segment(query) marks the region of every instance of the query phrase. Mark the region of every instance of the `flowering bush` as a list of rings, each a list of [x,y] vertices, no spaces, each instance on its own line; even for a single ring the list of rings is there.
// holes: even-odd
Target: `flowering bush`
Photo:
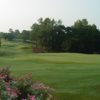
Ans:
[[[37,82],[33,82],[32,77],[30,74],[16,79],[15,78],[11,78],[9,68],[4,68],[0,70],[0,100],[53,100],[52,95],[53,89],[50,88],[46,86],[42,83]]]

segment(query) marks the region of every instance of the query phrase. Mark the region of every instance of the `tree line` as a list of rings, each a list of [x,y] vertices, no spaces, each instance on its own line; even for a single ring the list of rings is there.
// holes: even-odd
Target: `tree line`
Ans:
[[[38,21],[31,26],[31,30],[24,30],[21,32],[18,30],[13,31],[12,28],[11,30],[10,28],[8,33],[1,32],[0,34],[2,38],[12,41],[12,40],[19,39],[23,40],[25,42],[29,42],[33,44],[35,48],[46,48],[44,49],[48,52],[67,52],[84,53],[100,53],[100,44],[99,46],[100,40],[100,31],[95,24],[91,25],[88,23],[87,19],[84,19],[75,21],[73,25],[71,26],[67,26],[63,25],[61,20],[56,21],[55,19],[45,18],[46,19],[40,18]]]

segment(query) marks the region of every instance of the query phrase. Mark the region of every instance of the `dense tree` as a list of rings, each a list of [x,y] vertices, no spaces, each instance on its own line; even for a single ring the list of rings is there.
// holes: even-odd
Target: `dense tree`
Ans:
[[[25,42],[30,39],[30,31],[25,30],[24,29],[20,35],[19,33],[19,37],[21,40],[22,38],[24,42]]]
[[[32,29],[31,34],[31,40],[36,42],[36,45],[43,47],[46,47],[47,49],[48,45],[48,39],[49,35],[53,29],[55,24],[55,22],[53,18],[52,20],[49,18],[47,18],[43,20],[41,17],[38,21],[38,23],[34,23],[31,28]]]
[[[60,24],[62,24],[61,20],[55,21],[54,19],[46,18],[43,20],[41,17],[38,21],[38,23],[33,24],[31,28],[32,29],[31,34],[31,39],[36,42],[36,46],[37,45],[40,47],[44,47],[49,51],[62,51],[62,44],[64,40],[65,36],[64,38],[65,27],[62,25]]]
[[[76,21],[72,27],[72,31],[69,37],[68,38],[67,44],[70,45],[69,50],[70,52],[74,52],[89,53],[95,53],[93,52],[98,53],[100,52],[100,46],[98,45],[97,45],[100,41],[100,33],[96,27],[96,25],[89,25],[87,20],[85,19],[81,20]]]
[[[65,27],[60,20],[58,21],[53,20],[55,19],[45,18],[44,21],[41,17],[38,21],[38,23],[33,24],[32,28],[31,26],[32,31],[31,32],[31,39],[36,42],[37,45],[43,47],[44,47],[48,50],[54,52],[65,52],[63,51],[69,52],[73,52],[90,53],[99,53],[100,51],[100,46],[98,46],[98,44],[100,41],[100,32],[97,28],[95,24],[91,25],[90,26],[87,20],[88,19],[77,20],[72,27],[66,27],[65,29]]]
[[[7,39],[12,41],[14,38],[15,38],[13,28],[12,30],[10,27],[9,32],[7,35]]]
[[[33,43],[33,47],[38,48],[44,48],[48,51],[46,52],[70,52],[87,53],[100,53],[100,44],[99,46],[100,40],[100,30],[98,30],[95,24],[91,25],[88,23],[87,19],[77,20],[74,24],[74,25],[70,27],[66,27],[63,25],[61,20],[56,21],[56,20],[48,18],[42,19],[44,18],[39,18],[37,22],[32,25],[31,30],[32,31],[23,30],[20,34],[19,30],[12,31],[14,30],[10,29],[9,28],[9,33],[0,33],[3,38],[6,39],[10,40],[19,39],[23,39],[24,42],[29,42]]]
[[[3,39],[12,41],[19,38],[18,35],[19,37],[20,31],[18,29],[14,31],[12,31],[14,30],[10,28],[8,33],[3,33],[5,32],[0,33],[2,34],[2,37]]]
[[[53,31],[51,33],[49,37],[48,38],[49,41],[48,42],[50,50],[56,52],[64,52],[65,51],[63,42],[66,40],[66,36],[67,34],[66,29],[64,25],[57,25],[59,26],[55,26]]]
[[[17,28],[14,32],[14,35],[16,39],[18,39],[20,34],[20,32]]]
[[[78,20],[74,23],[73,27],[79,29],[83,27],[87,27],[88,26],[88,22],[87,19],[81,19],[83,20]]]

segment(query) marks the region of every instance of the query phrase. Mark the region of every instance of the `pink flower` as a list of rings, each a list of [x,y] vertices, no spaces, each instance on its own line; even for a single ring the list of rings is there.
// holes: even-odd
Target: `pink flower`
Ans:
[[[14,91],[12,91],[12,95],[16,97],[17,97],[17,93]]]
[[[12,89],[8,87],[6,88],[8,92],[12,91],[10,90]]]
[[[35,96],[30,96],[30,100],[35,100]]]

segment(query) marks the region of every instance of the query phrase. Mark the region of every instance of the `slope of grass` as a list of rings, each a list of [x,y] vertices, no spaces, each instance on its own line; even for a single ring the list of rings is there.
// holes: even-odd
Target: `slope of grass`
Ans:
[[[4,42],[2,45],[2,49],[1,47],[0,50],[4,51],[9,54],[2,56],[0,56],[0,66],[2,67],[7,66],[11,66],[11,70],[13,75],[18,76],[28,73],[32,73],[33,77],[34,80],[38,80],[43,82],[52,87],[55,89],[55,100],[100,100],[100,55],[88,55],[84,54],[66,53],[58,53],[60,54],[54,53],[33,53],[28,50],[24,49],[26,50],[21,49],[21,47],[26,46],[26,47],[28,46],[27,44],[19,43]],[[9,53],[9,52],[11,52],[10,56]],[[13,51],[14,53],[14,54],[12,53]]]

